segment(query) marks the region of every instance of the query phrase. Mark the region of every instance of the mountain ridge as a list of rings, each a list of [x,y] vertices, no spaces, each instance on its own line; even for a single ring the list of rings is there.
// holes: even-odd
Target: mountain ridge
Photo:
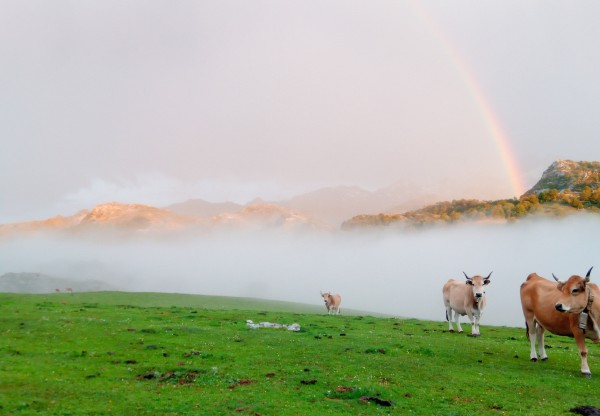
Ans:
[[[443,224],[466,220],[481,222],[511,222],[530,215],[556,217],[584,211],[600,213],[600,162],[557,160],[546,169],[540,179],[532,188],[517,199],[505,199],[490,201],[471,199],[464,199],[438,202],[416,210],[396,214],[358,215],[342,223],[342,229],[349,230],[359,228],[385,226],[415,227],[430,224]]]
[[[558,160],[552,163],[543,173],[541,178],[532,188],[525,193],[525,195],[536,194],[553,189],[562,190],[570,190],[576,192],[581,192],[585,186],[589,186],[593,189],[598,187],[600,175],[600,162],[594,161],[590,162],[586,161]]]
[[[421,190],[418,194],[415,187],[403,182],[374,191],[368,191],[356,186],[343,186],[324,188],[298,195],[283,201],[265,201],[258,198],[245,205],[229,202],[214,203],[198,199],[192,199],[160,208],[142,204],[130,204],[115,202],[100,204],[90,210],[82,210],[71,216],[56,216],[43,220],[0,225],[0,237],[41,232],[82,233],[97,231],[136,234],[175,232],[190,230],[201,232],[219,227],[234,228],[337,229],[350,229],[358,227],[396,224],[409,225],[432,223],[448,223],[460,220],[495,221],[512,221],[529,214],[550,215],[564,215],[582,210],[596,211],[600,202],[599,178],[600,174],[600,162],[576,162],[569,160],[557,160],[546,169],[537,183],[518,199],[507,199],[494,201],[464,200],[445,201],[418,205],[420,201],[432,200],[435,194],[433,190]]]
[[[255,228],[259,227],[274,228],[318,228],[322,225],[317,221],[288,208],[267,204],[255,204],[244,207],[237,212],[219,214],[209,218],[181,215],[165,209],[142,204],[129,204],[117,202],[108,202],[97,206],[90,210],[83,210],[72,216],[62,217],[58,216],[46,220],[0,225],[0,237],[47,232],[56,232],[68,235],[92,235],[96,236],[125,235],[140,235],[168,233],[188,231],[208,231],[217,226],[225,226],[237,228]]]
[[[90,292],[112,290],[116,289],[112,286],[98,280],[79,280],[60,277],[37,273],[28,272],[16,273],[11,273],[0,274],[0,292],[9,293],[38,293],[79,292]]]

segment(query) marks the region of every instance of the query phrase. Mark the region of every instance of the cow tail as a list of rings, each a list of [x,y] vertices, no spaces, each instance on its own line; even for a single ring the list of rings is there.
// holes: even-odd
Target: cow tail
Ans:
[[[449,321],[448,312],[446,309],[446,321]]]
[[[526,328],[526,338],[529,339],[529,332],[528,323],[527,321],[525,322]]]

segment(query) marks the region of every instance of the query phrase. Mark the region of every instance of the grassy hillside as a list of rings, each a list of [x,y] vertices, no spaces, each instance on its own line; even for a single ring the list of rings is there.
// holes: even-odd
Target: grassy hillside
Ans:
[[[600,406],[600,346],[591,344],[589,361],[594,377],[586,378],[579,375],[579,357],[572,339],[548,336],[549,362],[530,363],[529,348],[523,329],[483,326],[480,339],[446,332],[446,323],[346,315],[335,316],[270,308],[273,304],[230,302],[224,298],[171,295],[118,293],[41,295],[0,294],[0,410],[9,414],[87,414],[183,415],[187,414],[298,415],[418,414],[425,415],[519,414],[538,415],[566,415],[573,406],[586,405]],[[301,324],[301,332],[265,328],[249,329],[246,320]]]
[[[321,312],[325,307],[297,303],[250,298],[196,295],[171,293],[142,293],[120,292],[87,292],[74,294],[77,300],[81,302],[99,303],[105,305],[127,305],[139,307],[180,307],[214,309],[237,309],[242,310],[283,311],[303,313],[312,313]],[[72,299],[66,295],[67,300]]]
[[[153,307],[174,307],[231,310],[264,311],[281,311],[297,313],[319,314],[325,312],[325,306],[291,302],[239,297],[214,296],[168,293],[104,291],[100,292],[83,292],[70,295],[65,294],[67,301],[72,300],[81,303],[89,303],[118,306]],[[46,299],[37,295],[23,294],[20,301]],[[368,312],[351,309],[344,309],[344,315],[363,315]],[[55,294],[47,294],[48,299],[54,299]],[[316,302],[321,298],[316,293]],[[374,315],[383,316],[385,315],[373,313]]]

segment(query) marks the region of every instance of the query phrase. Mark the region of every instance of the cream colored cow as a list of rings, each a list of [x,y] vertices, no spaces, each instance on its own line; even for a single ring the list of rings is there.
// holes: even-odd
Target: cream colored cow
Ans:
[[[486,278],[478,275],[470,277],[463,272],[466,278],[466,282],[451,279],[443,286],[443,299],[446,310],[446,318],[449,324],[449,331],[454,332],[452,321],[454,313],[454,318],[458,332],[463,332],[461,325],[459,320],[461,316],[467,315],[471,323],[472,327],[471,336],[480,336],[479,324],[482,312],[486,304],[485,288],[490,282],[491,272]]]
[[[339,314],[340,312],[341,296],[338,294],[333,295],[329,292],[321,292],[321,296],[323,297],[325,305],[329,314]]]

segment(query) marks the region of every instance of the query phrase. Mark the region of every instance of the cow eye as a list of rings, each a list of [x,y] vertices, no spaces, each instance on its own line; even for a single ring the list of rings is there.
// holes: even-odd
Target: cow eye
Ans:
[[[572,294],[575,294],[579,292],[579,289],[578,288],[574,288],[572,291]]]

